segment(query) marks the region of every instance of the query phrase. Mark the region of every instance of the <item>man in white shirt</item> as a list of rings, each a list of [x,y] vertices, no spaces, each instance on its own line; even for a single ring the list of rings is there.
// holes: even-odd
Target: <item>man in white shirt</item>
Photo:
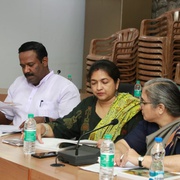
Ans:
[[[0,109],[0,124],[13,124],[19,126],[26,120],[29,113],[33,113],[37,122],[38,123],[57,119],[58,117],[62,117],[70,112],[80,101],[80,95],[78,90],[76,86],[72,82],[58,74],[54,74],[54,72],[49,70],[48,63],[48,55],[46,49],[42,44],[38,42],[31,41],[29,42],[23,43],[19,49],[19,55],[20,65],[22,69],[24,76],[21,76],[16,79],[9,88],[7,97],[4,102],[12,102],[15,104],[8,109]]]

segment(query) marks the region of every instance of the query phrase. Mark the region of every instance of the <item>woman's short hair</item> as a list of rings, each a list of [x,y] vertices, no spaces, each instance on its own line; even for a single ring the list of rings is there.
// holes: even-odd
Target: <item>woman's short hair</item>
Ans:
[[[172,80],[165,78],[155,78],[150,80],[145,83],[143,89],[144,89],[146,94],[153,106],[154,107],[161,103],[165,106],[169,114],[175,117],[176,117],[180,116],[180,91],[177,85]]]
[[[118,68],[112,61],[106,60],[99,60],[97,61],[93,64],[92,65],[90,68],[90,69],[87,75],[87,81],[90,82],[91,78],[91,77],[93,73],[94,72],[98,70],[102,70],[106,72],[114,81],[116,83],[120,77],[120,72]]]

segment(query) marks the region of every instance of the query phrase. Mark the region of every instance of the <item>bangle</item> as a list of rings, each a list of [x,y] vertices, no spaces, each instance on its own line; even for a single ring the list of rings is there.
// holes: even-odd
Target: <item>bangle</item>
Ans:
[[[142,162],[144,159],[144,157],[143,156],[139,156],[138,159],[138,163],[139,167],[143,167]]]
[[[49,129],[49,125],[44,123],[42,123],[43,127],[44,125],[45,131],[41,136],[43,137],[48,133]]]

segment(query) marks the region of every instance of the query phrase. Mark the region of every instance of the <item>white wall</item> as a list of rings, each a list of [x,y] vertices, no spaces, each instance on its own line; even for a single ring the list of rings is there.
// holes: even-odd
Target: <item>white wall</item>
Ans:
[[[66,77],[70,72],[72,75],[73,81],[80,89],[82,85],[83,52],[84,26],[85,0],[0,0],[0,88],[8,88],[17,76],[22,75],[21,69],[19,65],[18,53],[18,49],[24,42],[33,40],[43,43],[47,49],[49,56],[49,67],[56,72],[61,68],[61,74]]]

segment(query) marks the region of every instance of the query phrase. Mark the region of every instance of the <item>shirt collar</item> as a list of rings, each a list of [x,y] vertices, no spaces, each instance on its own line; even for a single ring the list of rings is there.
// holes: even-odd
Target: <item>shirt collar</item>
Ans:
[[[51,69],[50,73],[47,74],[40,82],[36,87],[39,87],[40,86],[50,78],[54,73],[53,69],[52,71]]]

